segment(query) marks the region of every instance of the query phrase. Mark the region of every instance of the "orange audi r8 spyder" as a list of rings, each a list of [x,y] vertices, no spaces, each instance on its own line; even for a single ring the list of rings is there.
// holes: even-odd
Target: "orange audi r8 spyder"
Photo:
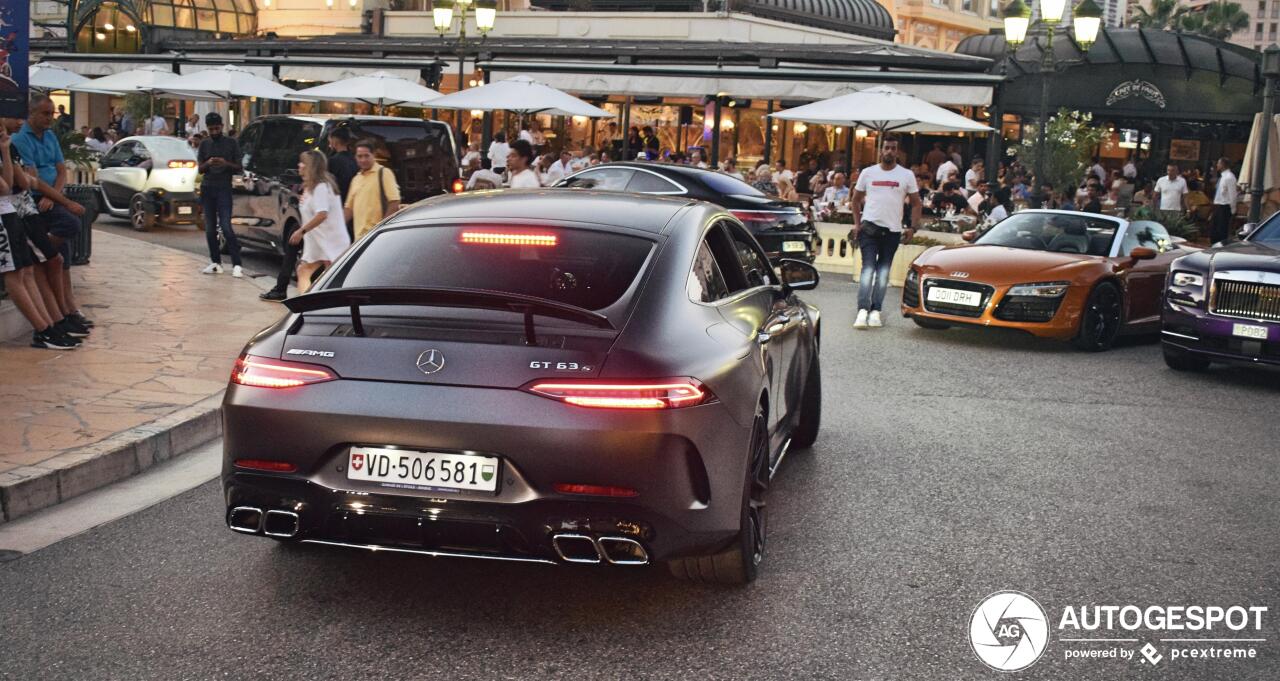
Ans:
[[[942,330],[956,324],[1019,329],[1039,337],[1071,341],[1078,348],[1089,351],[1106,351],[1120,334],[1159,332],[1163,285],[1171,262],[1191,251],[1173,239],[1161,224],[1150,221],[1131,221],[1097,214],[1050,210],[1027,210],[1014,214],[981,234],[965,233],[967,244],[931,248],[913,262],[904,284],[902,312],[921,327]]]

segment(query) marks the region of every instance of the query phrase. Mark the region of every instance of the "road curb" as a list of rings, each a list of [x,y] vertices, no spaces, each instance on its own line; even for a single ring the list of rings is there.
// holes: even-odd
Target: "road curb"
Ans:
[[[220,406],[223,396],[221,392],[197,403],[151,422],[119,433],[99,442],[63,453],[37,465],[20,467],[0,474],[0,506],[3,510],[3,521],[11,521],[134,475],[219,437],[222,429]]]

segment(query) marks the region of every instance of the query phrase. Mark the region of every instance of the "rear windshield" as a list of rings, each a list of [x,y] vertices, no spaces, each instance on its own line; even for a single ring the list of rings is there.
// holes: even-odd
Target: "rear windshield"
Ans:
[[[543,228],[434,226],[384,230],[378,231],[328,288],[353,287],[452,287],[481,289],[532,296],[598,311],[615,304],[640,273],[654,243],[638,237],[584,230]]]
[[[245,127],[238,140],[242,156],[242,165],[248,171],[269,177],[278,178],[290,171],[296,172],[300,152],[314,148],[321,131],[320,124],[310,121],[287,118],[269,118],[256,121]]]
[[[373,121],[354,119],[334,123],[329,133],[340,127],[347,128],[353,140],[369,140],[375,143],[375,156],[383,163],[420,154],[435,154],[443,151],[452,154],[452,148],[446,126],[422,121]],[[321,149],[328,152],[327,136]]]
[[[766,196],[763,192],[736,178],[725,174],[715,172],[701,173],[701,179],[710,189],[720,194],[728,195]]]

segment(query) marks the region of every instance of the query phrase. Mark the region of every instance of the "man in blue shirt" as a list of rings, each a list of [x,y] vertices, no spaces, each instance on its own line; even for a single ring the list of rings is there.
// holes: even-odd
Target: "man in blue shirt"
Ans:
[[[34,94],[30,97],[28,120],[13,137],[12,146],[17,149],[24,165],[34,170],[43,183],[61,194],[67,182],[67,172],[60,142],[52,128],[54,121],[54,104],[47,95]],[[73,292],[70,274],[71,258],[71,242],[80,234],[81,218],[71,211],[78,210],[81,215],[84,209],[77,205],[70,209],[38,191],[31,192],[38,203],[39,215],[34,218],[40,220],[63,257],[63,267],[61,282],[50,282],[64,314],[84,327],[92,327],[92,323],[80,314]]]

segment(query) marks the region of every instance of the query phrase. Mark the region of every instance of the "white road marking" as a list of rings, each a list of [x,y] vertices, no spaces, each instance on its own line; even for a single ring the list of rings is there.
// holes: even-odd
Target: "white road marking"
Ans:
[[[221,466],[222,440],[218,439],[176,458],[158,465],[141,474],[121,481],[20,519],[0,525],[0,550],[30,553],[94,528],[140,511],[198,486],[218,476]]]

